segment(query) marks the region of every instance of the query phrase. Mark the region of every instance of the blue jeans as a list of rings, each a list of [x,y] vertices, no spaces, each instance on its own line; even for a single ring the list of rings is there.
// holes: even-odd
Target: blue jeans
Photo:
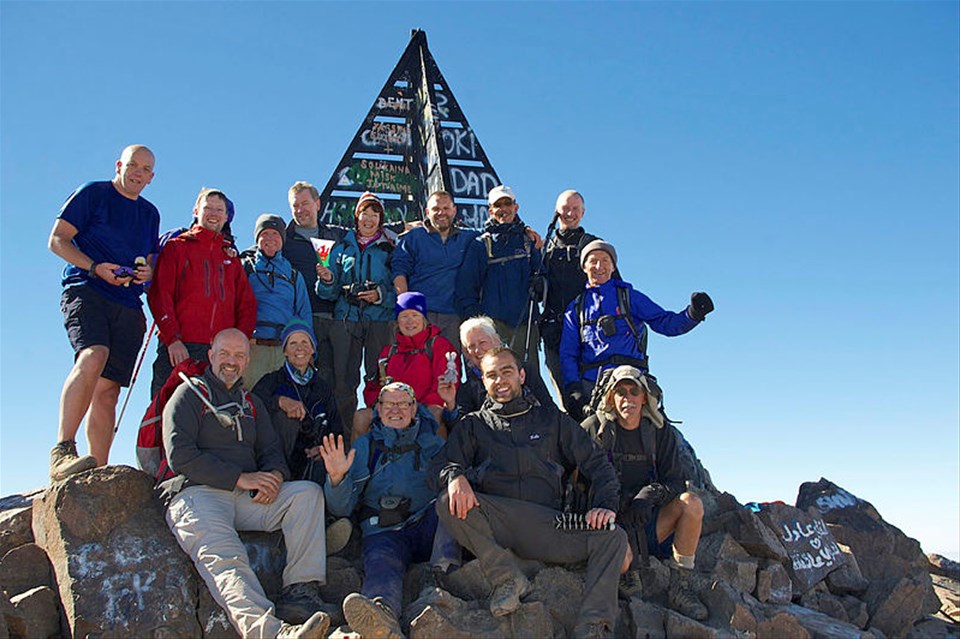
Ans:
[[[399,618],[402,607],[403,581],[408,566],[412,563],[427,561],[431,556],[438,521],[435,509],[430,506],[421,519],[399,530],[389,530],[364,537],[362,547],[362,556],[364,571],[364,577],[361,594],[369,598],[380,597]]]

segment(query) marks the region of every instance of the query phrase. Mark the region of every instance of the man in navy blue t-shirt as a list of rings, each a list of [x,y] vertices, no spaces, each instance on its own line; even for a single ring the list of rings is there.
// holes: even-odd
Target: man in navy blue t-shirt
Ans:
[[[121,386],[128,386],[146,328],[141,299],[143,284],[152,278],[154,257],[158,249],[159,213],[156,207],[139,195],[154,177],[155,156],[146,146],[132,145],[125,148],[116,163],[113,181],[88,182],[77,189],[65,202],[53,227],[48,244],[50,250],[68,262],[63,273],[61,307],[68,336],[75,353],[75,363],[64,384],[61,395],[57,444],[51,452],[50,474],[53,481],[107,463],[115,421],[115,410]],[[91,455],[79,458],[74,438],[86,413],[86,432]]]

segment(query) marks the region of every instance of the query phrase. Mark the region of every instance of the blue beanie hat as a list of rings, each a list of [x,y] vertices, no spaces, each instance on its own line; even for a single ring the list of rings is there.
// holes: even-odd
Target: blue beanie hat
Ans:
[[[299,320],[293,320],[285,326],[280,337],[282,351],[285,350],[287,341],[291,335],[297,332],[303,332],[308,336],[313,346],[315,353],[317,349],[317,344],[312,327]]]
[[[399,316],[400,313],[405,310],[414,310],[420,312],[426,319],[427,311],[426,297],[421,293],[410,291],[398,295],[395,305],[395,316]]]

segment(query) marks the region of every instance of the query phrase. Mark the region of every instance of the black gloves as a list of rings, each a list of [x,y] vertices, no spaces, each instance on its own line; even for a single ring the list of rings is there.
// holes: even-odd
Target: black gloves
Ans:
[[[637,529],[641,529],[650,521],[655,507],[663,505],[670,500],[670,491],[660,483],[652,483],[642,488],[633,499],[627,509],[626,515],[627,523],[631,524]]]
[[[581,382],[574,382],[567,385],[565,389],[565,398],[564,405],[569,415],[577,421],[583,420],[583,408],[588,399],[584,397],[583,388]]]
[[[695,292],[691,294],[691,302],[688,308],[688,314],[694,320],[699,322],[704,320],[705,316],[714,310],[714,305],[712,300],[708,294],[704,292]]]

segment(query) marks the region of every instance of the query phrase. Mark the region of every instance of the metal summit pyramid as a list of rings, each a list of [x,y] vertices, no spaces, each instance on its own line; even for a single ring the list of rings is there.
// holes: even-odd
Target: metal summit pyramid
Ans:
[[[429,50],[424,31],[413,29],[409,43],[321,194],[321,215],[325,222],[353,227],[353,213],[357,197],[366,190],[377,193],[385,202],[387,222],[420,219],[430,192],[445,190],[455,196],[461,227],[480,228],[487,217],[486,193],[501,183]]]

